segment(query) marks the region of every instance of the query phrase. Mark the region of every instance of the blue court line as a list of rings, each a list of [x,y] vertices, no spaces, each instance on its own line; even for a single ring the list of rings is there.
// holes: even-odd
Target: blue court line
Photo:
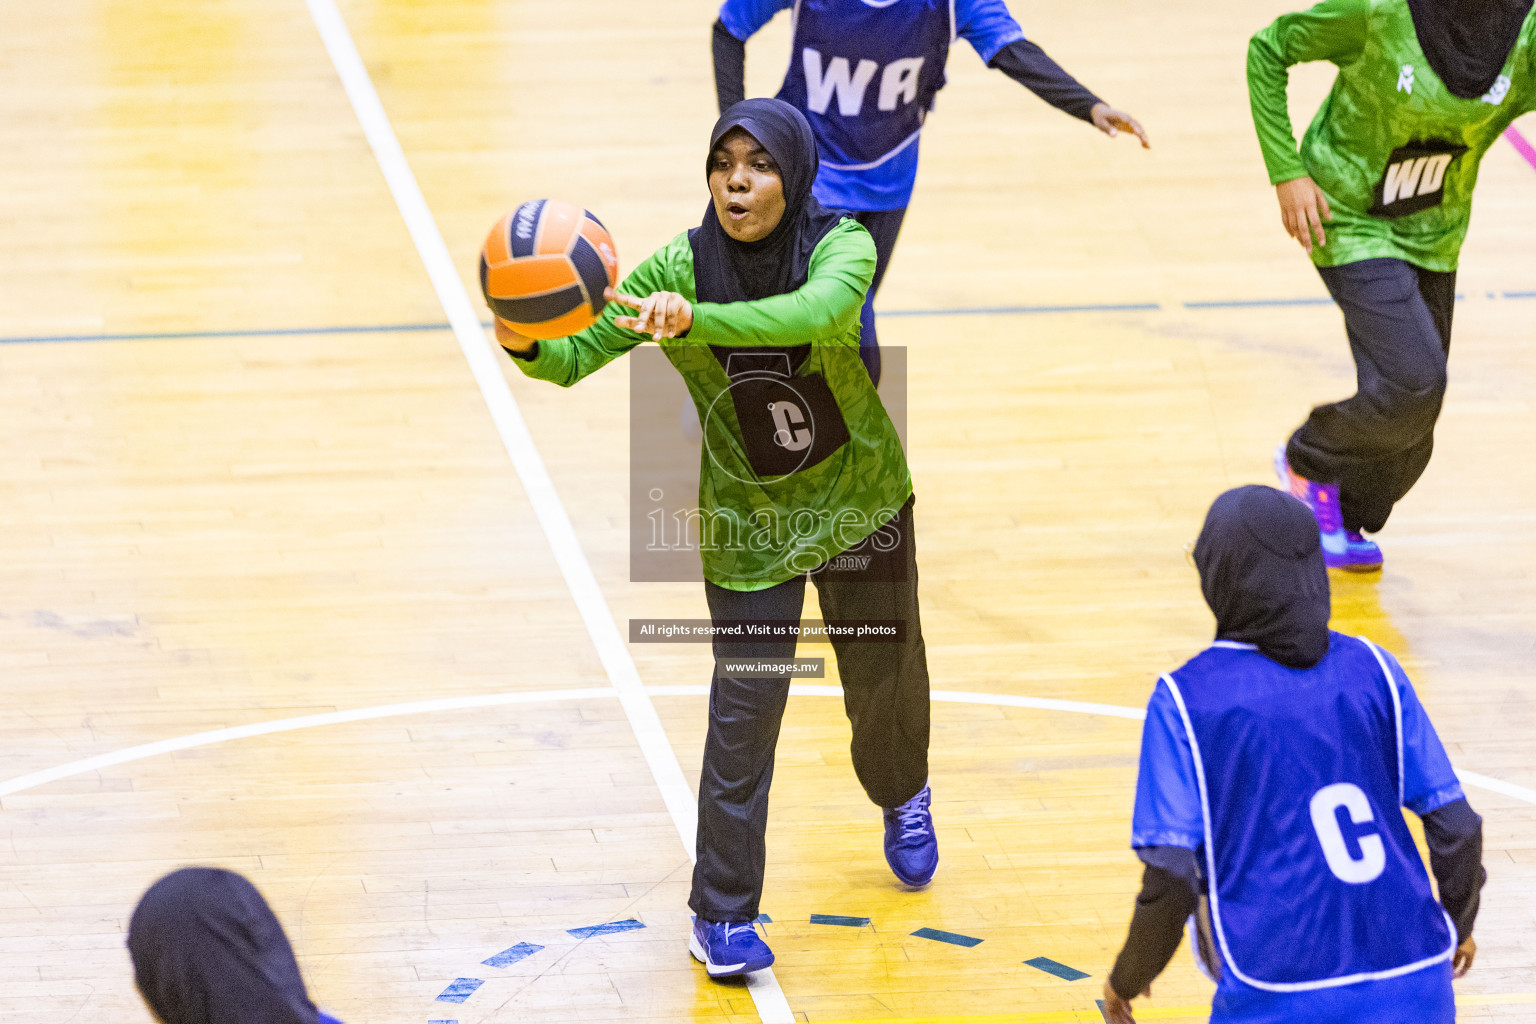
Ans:
[[[578,939],[584,939],[609,934],[625,932],[645,928],[645,924],[633,919],[628,919],[620,921],[611,922],[590,926],[568,929],[567,933]]]
[[[1187,309],[1225,309],[1307,306],[1332,304],[1333,300],[1328,297],[1305,297],[1297,298],[1184,302],[1183,307]]]
[[[249,338],[317,335],[398,333],[449,330],[450,324],[445,323],[430,323],[340,326],[202,331],[102,334],[17,336],[0,337],[0,344],[24,344],[43,343],[211,339],[224,338]]]
[[[1068,305],[983,307],[922,310],[877,310],[877,318],[898,317],[929,317],[987,315],[1018,315],[1068,313],[1155,311],[1163,309],[1161,303],[1145,303]]]
[[[365,325],[337,325],[306,327],[204,331],[0,336],[0,345],[132,341],[286,337],[329,335],[360,335],[446,331],[451,329],[447,322]],[[1137,312],[1161,311],[1165,306],[1155,302],[1143,303],[1037,306],[1013,306],[893,310],[878,312],[879,317],[899,318],[989,315],[1002,316],[1048,314]],[[1188,301],[1181,303],[1182,308],[1192,310],[1298,307],[1332,304],[1328,296],[1246,300]],[[1507,300],[1536,299],[1536,291],[1503,291],[1501,297]],[[491,321],[481,321],[481,327],[490,328]]]
[[[483,979],[461,978],[456,979],[440,994],[436,997],[436,1001],[455,1003],[462,1003],[480,987],[484,984]]]
[[[755,920],[755,923],[762,924],[772,923],[772,918],[765,913],[761,913]]]
[[[865,927],[870,925],[870,918],[835,915],[817,914],[811,914],[810,923],[814,924],[853,927]]]
[[[434,1019],[427,1022],[427,1024],[459,1024],[458,1020],[438,1020]]]
[[[1080,971],[1045,957],[1041,956],[1024,961],[1024,964],[1067,981],[1074,981],[1089,977],[1088,973]]]
[[[961,946],[971,948],[982,943],[983,939],[925,927],[909,933],[913,936]]]
[[[523,942],[498,953],[483,961],[481,964],[498,968],[504,968],[513,964],[546,948],[540,945]]]

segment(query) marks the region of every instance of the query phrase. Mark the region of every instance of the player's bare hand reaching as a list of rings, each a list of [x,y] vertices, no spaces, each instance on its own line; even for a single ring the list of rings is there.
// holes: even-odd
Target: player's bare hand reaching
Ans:
[[[1453,958],[1453,977],[1458,979],[1464,976],[1470,969],[1476,956],[1476,943],[1472,936],[1469,936],[1459,944]]]
[[[526,336],[514,330],[498,317],[494,319],[495,336],[498,343],[509,352],[521,357],[530,358],[538,343],[535,339]]]
[[[1143,127],[1130,115],[1111,107],[1102,101],[1092,107],[1090,114],[1094,126],[1111,138],[1123,132],[1134,134],[1140,141],[1144,149],[1151,148],[1149,139]]]
[[[1326,198],[1311,177],[1304,176],[1277,184],[1276,188],[1283,224],[1288,234],[1295,238],[1309,255],[1313,250],[1314,235],[1318,246],[1327,245],[1323,223],[1332,220],[1332,213]]]
[[[1131,1000],[1122,998],[1107,979],[1104,986],[1104,997],[1102,1001],[1104,1018],[1108,1024],[1135,1024],[1135,1019],[1132,1012]],[[1151,989],[1150,984],[1141,996],[1151,996]]]
[[[665,338],[675,338],[687,333],[692,325],[692,309],[688,301],[680,294],[672,292],[656,292],[643,299],[623,294],[609,287],[605,292],[605,298],[638,311],[638,316],[619,316],[614,321],[616,326],[652,336],[652,340],[659,341]]]

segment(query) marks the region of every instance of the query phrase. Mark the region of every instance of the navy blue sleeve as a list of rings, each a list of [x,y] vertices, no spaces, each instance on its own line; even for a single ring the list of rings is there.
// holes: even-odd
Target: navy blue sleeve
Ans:
[[[1456,925],[1458,943],[1466,940],[1471,934],[1480,905],[1480,892],[1488,876],[1482,864],[1483,833],[1481,817],[1475,813],[1465,799],[1453,801],[1423,815],[1421,819],[1430,856],[1431,868],[1437,883],[1439,900]]]
[[[1093,109],[1101,100],[1062,68],[1037,45],[1027,40],[1019,39],[1004,46],[988,61],[988,65],[1023,85],[1049,104],[1072,116],[1091,123]]]
[[[1176,704],[1168,687],[1159,681],[1148,704],[1143,733],[1132,827],[1132,847],[1168,846],[1196,850],[1204,844],[1204,821],[1191,746]]]
[[[1133,999],[1140,995],[1165,968],[1176,951],[1182,938],[1186,921],[1197,910],[1198,900],[1194,886],[1178,874],[1148,862],[1144,870],[1142,886],[1137,898],[1126,941],[1112,969],[1109,980],[1116,993],[1125,999]]]
[[[745,40],[762,28],[780,11],[791,7],[793,0],[724,0],[719,10],[719,21],[730,34],[739,40]]]
[[[984,62],[990,64],[993,58],[1002,48],[1015,41],[1024,39],[1024,34],[1003,0],[955,0],[955,34],[969,42]]]
[[[1178,707],[1168,686],[1160,679],[1149,701],[1143,731],[1132,830],[1132,844],[1145,867],[1128,936],[1111,973],[1110,984],[1123,999],[1136,998],[1165,967],[1181,941],[1185,921],[1196,910],[1202,873],[1197,854],[1204,844],[1204,821],[1192,749]]]
[[[745,42],[733,36],[721,21],[717,20],[712,27],[712,52],[718,107],[722,114],[734,104],[745,99]]]
[[[1464,797],[1464,793],[1442,744],[1436,732],[1405,673],[1392,655],[1382,649],[1383,655],[1396,681],[1402,713],[1403,777],[1403,805],[1419,816]]]

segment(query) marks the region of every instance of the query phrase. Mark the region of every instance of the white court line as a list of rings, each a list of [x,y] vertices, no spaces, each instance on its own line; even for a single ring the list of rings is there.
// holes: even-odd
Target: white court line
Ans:
[[[306,0],[309,11],[357,116],[547,540],[672,819],[688,858],[694,860],[697,817],[696,801],[579,542],[562,503],[491,350],[476,313],[348,29],[333,0]],[[794,1016],[770,969],[749,976],[748,989],[763,1024],[793,1024]]]
[[[1015,707],[1117,717],[1141,721],[1145,719],[1145,709],[1087,702],[963,691],[931,690],[930,697],[933,701]],[[646,686],[646,692],[658,696],[708,695],[709,689],[707,683],[686,685]],[[799,695],[841,697],[844,691],[838,686],[811,684],[791,684],[791,693]]]
[[[144,744],[92,757],[0,782],[0,798],[62,779],[163,754],[245,738],[324,726],[391,717],[517,704],[612,697],[616,695],[612,688],[599,688],[532,691],[419,701],[308,715],[207,731]]]
[[[378,706],[283,719],[211,731],[144,744],[74,762],[0,782],[0,798],[58,780],[170,752],[227,741],[327,725],[409,715],[514,704],[622,697],[615,689],[589,688],[485,695]],[[929,694],[937,702],[1018,707],[1142,720],[1146,714],[1141,708],[1010,695],[937,690]],[[781,1024],[793,1024],[794,1017],[771,969],[747,976],[747,988],[765,1024],[779,1024],[766,1016],[778,1003],[788,1015]],[[1463,783],[1536,805],[1536,790],[1472,772],[1456,770]],[[645,694],[661,696],[708,695],[708,685],[645,686]],[[791,684],[791,695],[841,697],[842,688],[828,685]]]
[[[208,731],[139,745],[73,762],[0,782],[0,798],[62,779],[171,752],[245,738],[330,725],[392,717],[507,705],[618,698],[618,692],[610,688],[582,688],[504,693],[384,705],[290,718]],[[930,695],[935,702],[1026,708],[1141,720],[1146,716],[1141,708],[1004,694],[935,690]],[[1470,771],[1456,769],[1457,777],[1465,784],[1536,805],[1536,790]],[[644,686],[645,694],[653,696],[707,696],[708,684]],[[792,683],[791,695],[843,697],[841,686]]]
[[[1525,802],[1536,804],[1536,790],[1484,775],[1455,768],[1456,775],[1465,784],[1493,792]]]

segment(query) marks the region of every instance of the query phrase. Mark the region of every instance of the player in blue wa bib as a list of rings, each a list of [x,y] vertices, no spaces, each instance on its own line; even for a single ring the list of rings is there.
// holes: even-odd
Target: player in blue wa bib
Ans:
[[[1003,0],[724,0],[713,33],[717,95],[722,112],[743,98],[745,41],[782,10],[793,8],[793,51],[779,97],[803,111],[816,135],[821,163],[814,196],[827,208],[852,210],[874,239],[877,252],[876,271],[861,314],[861,356],[878,384],[880,367],[872,303],[884,275],[914,185],[922,126],[944,81],[949,48],[957,38],[966,38],[988,65],[1004,72],[1056,107],[1113,135],[1132,131],[1147,145],[1146,135],[1134,119],[1104,104],[1025,37]]]
[[[1217,617],[1217,639],[1208,649],[1160,680],[1148,705],[1131,841],[1147,868],[1128,939],[1105,988],[1105,1017],[1114,1024],[1132,1021],[1130,1003],[1168,963],[1189,920],[1197,963],[1217,981],[1211,1022],[1450,1024],[1456,1019],[1451,979],[1469,968],[1476,950],[1471,935],[1483,882],[1481,820],[1469,807],[1441,744],[1400,665],[1370,641],[1329,632],[1329,586],[1317,530],[1306,505],[1275,489],[1244,486],[1217,498],[1194,550],[1204,595]],[[1402,815],[1403,806],[1421,816],[1441,897],[1438,903]]]

